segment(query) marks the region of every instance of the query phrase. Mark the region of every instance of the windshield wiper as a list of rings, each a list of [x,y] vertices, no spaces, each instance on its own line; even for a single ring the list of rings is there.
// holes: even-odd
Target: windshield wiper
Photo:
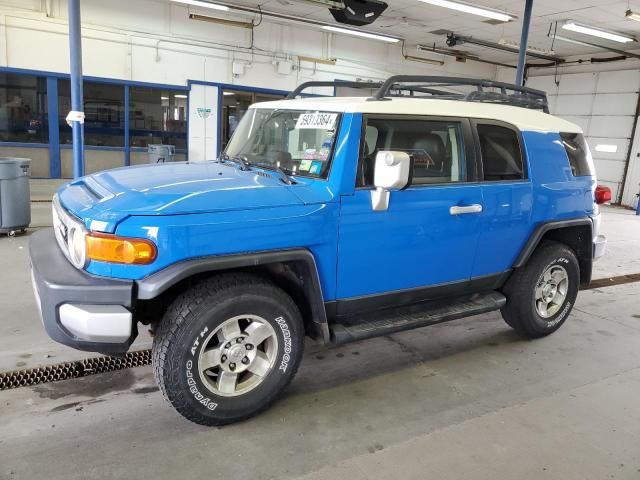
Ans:
[[[272,170],[278,173],[285,184],[290,185],[297,183],[292,180],[286,172],[279,166],[265,163],[249,163],[252,165],[269,170]]]
[[[237,154],[231,157],[229,155],[222,153],[218,159],[218,162],[229,161],[237,165],[241,171],[246,171],[250,169],[249,166],[250,165],[246,157],[239,154]]]

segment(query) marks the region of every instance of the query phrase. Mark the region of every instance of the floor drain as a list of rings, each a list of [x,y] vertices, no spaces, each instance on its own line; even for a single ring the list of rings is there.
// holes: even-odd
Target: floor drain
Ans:
[[[640,281],[640,272],[635,274],[630,274],[612,277],[598,279],[592,280],[590,284],[581,288],[581,290],[586,290],[619,285],[638,282]]]
[[[123,357],[104,356],[72,362],[68,362],[29,369],[0,373],[0,391],[15,388],[87,376],[151,364],[151,350],[140,350],[126,353]]]

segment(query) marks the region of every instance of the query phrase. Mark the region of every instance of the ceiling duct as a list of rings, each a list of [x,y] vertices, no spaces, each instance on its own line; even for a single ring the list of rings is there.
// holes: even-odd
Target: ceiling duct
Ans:
[[[362,26],[371,24],[385,11],[388,6],[384,1],[376,0],[343,0],[343,8],[330,8],[330,11],[335,20],[340,23],[357,26]]]

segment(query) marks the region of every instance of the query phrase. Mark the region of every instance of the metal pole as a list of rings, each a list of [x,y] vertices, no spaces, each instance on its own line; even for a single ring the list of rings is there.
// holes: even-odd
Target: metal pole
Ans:
[[[82,58],[81,41],[81,31],[80,0],[68,0],[69,34],[70,58],[71,107],[73,112],[83,112]],[[75,179],[84,175],[84,125],[82,121],[72,121],[73,155],[73,175]]]
[[[526,63],[526,56],[528,44],[529,31],[533,4],[533,0],[526,0],[525,8],[523,18],[523,22],[521,34],[520,47],[516,75],[516,84],[520,86],[524,86],[524,71]]]

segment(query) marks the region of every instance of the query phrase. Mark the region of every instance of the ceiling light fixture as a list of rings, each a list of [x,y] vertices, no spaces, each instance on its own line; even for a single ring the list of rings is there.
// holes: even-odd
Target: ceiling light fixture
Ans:
[[[349,29],[340,27],[336,27],[331,25],[323,25],[322,29],[333,32],[338,33],[351,35],[376,40],[382,41],[390,43],[396,43],[400,41],[400,38],[393,37],[356,30]]]
[[[185,4],[183,5],[198,7],[213,9],[223,11],[228,11],[231,9],[227,6],[209,2],[198,0],[170,0],[174,3]]]
[[[498,43],[515,51],[520,51],[520,43],[509,39],[501,38]],[[553,50],[532,46],[527,46],[527,51],[531,53],[537,53],[543,55],[555,55],[555,52]]]
[[[617,145],[607,144],[599,144],[595,146],[595,151],[599,152],[608,153],[616,153],[618,149]]]
[[[185,99],[189,97],[188,96],[183,94],[175,94],[174,97],[175,98]]]
[[[300,55],[299,57],[298,55],[298,60],[302,62],[307,62],[328,65],[336,65],[337,60],[334,58],[325,59],[321,58]]]
[[[555,34],[550,34],[548,37],[557,40],[561,40],[561,41],[574,44],[612,52],[628,58],[635,58],[640,59],[640,55],[630,51],[618,49],[605,45],[598,44],[584,41],[580,41]]]
[[[447,8],[496,20],[503,22],[508,22],[516,19],[517,16],[501,11],[482,6],[459,1],[445,0],[420,0],[423,2],[432,5]]]
[[[625,14],[625,17],[630,20],[639,21],[640,23],[640,13],[632,11],[633,10],[627,10]]]
[[[584,42],[566,37],[559,35],[551,33],[549,36],[549,38],[562,41],[567,43],[571,43],[577,45],[590,47],[595,48],[603,48],[596,45]]]
[[[615,32],[606,31],[601,29],[580,24],[571,21],[567,21],[562,26],[563,29],[583,34],[597,37],[621,43],[636,42],[635,38]]]
[[[203,21],[211,23],[219,24],[227,26],[243,28],[250,29],[254,28],[254,24],[250,22],[246,22],[231,20],[204,15],[194,14],[189,14],[189,18],[193,20]]]
[[[499,43],[474,37],[461,35],[452,32],[448,33],[446,42],[448,46],[453,47],[464,44],[470,44],[510,53],[517,54],[519,49]],[[554,62],[563,62],[564,60],[554,54],[543,54],[532,51],[528,51],[527,55],[532,58],[536,58]]]
[[[481,58],[475,55],[465,52],[459,50],[438,48],[434,46],[420,45],[416,45],[416,50],[421,51],[430,52],[453,57],[458,61],[465,62],[468,60],[508,68],[517,68],[513,65]]]

